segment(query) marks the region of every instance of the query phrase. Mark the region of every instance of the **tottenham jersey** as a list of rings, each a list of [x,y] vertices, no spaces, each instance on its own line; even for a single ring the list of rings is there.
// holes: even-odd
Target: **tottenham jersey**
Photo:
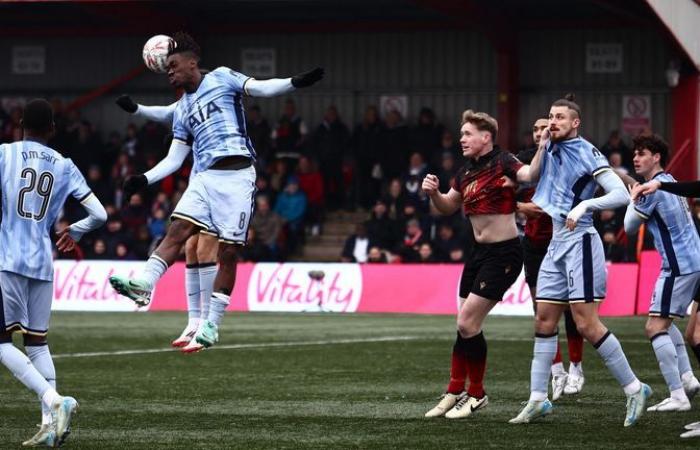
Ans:
[[[597,187],[595,176],[607,170],[611,170],[607,160],[591,143],[580,137],[576,137],[565,141],[548,144],[542,157],[539,180],[532,201],[543,210],[552,218],[554,231],[554,239],[563,235],[571,236],[564,227],[568,213],[583,200],[587,200],[593,197]],[[588,230],[593,224],[592,212],[590,210],[579,219],[575,233]]]
[[[64,157],[54,150],[39,143],[26,140],[0,146],[0,186],[2,186],[2,222],[0,226],[0,270],[12,272],[31,278],[48,281],[53,281],[52,247],[49,233],[58,216],[69,194],[81,202],[92,194],[83,176],[71,160]]]
[[[244,86],[249,77],[225,67],[220,67],[204,76],[199,86],[195,92],[184,95],[177,103],[173,119],[173,130],[174,138],[193,144],[194,155],[199,170],[206,170],[218,160],[224,157],[238,155],[254,158],[255,153],[246,129],[246,120],[243,106]]]
[[[656,248],[662,257],[662,270],[669,272],[673,275],[683,275],[700,271],[700,239],[694,225],[688,204],[685,198],[659,190],[649,195],[640,197],[635,207],[636,212],[647,221],[647,225],[654,238]],[[676,181],[671,175],[661,171],[652,178],[661,182],[672,182]]]

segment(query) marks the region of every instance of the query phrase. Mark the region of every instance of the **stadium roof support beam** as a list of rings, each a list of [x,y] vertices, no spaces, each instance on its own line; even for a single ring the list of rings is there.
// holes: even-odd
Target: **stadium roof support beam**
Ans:
[[[700,31],[697,26],[700,22],[700,5],[697,1],[689,0],[646,0],[647,3],[663,23],[675,40],[677,44],[692,64],[692,70],[688,70],[680,64],[676,64],[677,67],[669,67],[669,71],[676,70],[677,79],[675,87],[669,78],[672,89],[671,98],[671,121],[672,126],[670,139],[671,149],[678,151],[681,146],[688,145],[692,148],[684,162],[674,172],[674,176],[681,180],[695,180],[700,170],[700,159],[698,155],[700,151]]]

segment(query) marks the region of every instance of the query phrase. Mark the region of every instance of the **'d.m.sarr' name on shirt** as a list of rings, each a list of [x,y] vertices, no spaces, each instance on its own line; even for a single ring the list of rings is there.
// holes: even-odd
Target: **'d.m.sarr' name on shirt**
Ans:
[[[44,160],[52,164],[55,164],[57,160],[57,157],[50,154],[46,152],[30,151],[21,152],[23,160],[26,161],[29,159],[39,159]]]

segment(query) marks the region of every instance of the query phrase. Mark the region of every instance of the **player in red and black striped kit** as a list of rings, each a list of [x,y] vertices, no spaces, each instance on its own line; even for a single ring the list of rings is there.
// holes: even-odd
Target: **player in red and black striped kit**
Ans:
[[[522,244],[524,253],[524,265],[526,281],[530,289],[534,307],[536,308],[535,296],[539,268],[546,254],[552,235],[552,221],[550,217],[531,201],[536,186],[528,186],[521,189],[518,193],[517,211],[527,217]],[[564,368],[559,345],[552,366],[552,400],[556,401],[562,394],[575,394],[581,391],[584,383],[584,377],[582,368],[583,344],[583,338],[578,332],[571,312],[568,308],[564,313],[570,363],[569,373]],[[543,132],[548,126],[548,118],[539,118],[533,125],[532,131],[535,148],[519,152],[518,159],[526,164],[530,163],[536,152]]]
[[[457,318],[457,337],[453,348],[450,379],[447,391],[437,406],[426,413],[426,417],[463,418],[486,406],[488,401],[483,385],[486,366],[487,347],[482,328],[483,321],[491,309],[502,299],[505,292],[513,283],[521,272],[523,257],[514,214],[516,207],[514,183],[507,183],[506,177],[515,180],[520,178],[521,172],[529,172],[529,167],[524,166],[514,155],[493,145],[497,132],[497,122],[487,114],[468,110],[463,114],[460,143],[467,162],[457,173],[449,193],[443,194],[438,191],[439,181],[435,175],[428,174],[423,182],[423,189],[430,197],[432,206],[442,214],[451,215],[461,207],[472,224],[476,244],[463,270],[459,288],[460,306]],[[467,375],[470,383],[465,392]]]

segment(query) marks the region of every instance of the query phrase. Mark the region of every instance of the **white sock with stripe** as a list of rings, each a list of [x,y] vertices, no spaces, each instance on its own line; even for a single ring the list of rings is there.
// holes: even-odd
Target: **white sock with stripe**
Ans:
[[[168,264],[161,258],[154,253],[149,258],[146,263],[142,279],[149,285],[151,290],[152,290],[156,283],[161,278],[168,268]]]

